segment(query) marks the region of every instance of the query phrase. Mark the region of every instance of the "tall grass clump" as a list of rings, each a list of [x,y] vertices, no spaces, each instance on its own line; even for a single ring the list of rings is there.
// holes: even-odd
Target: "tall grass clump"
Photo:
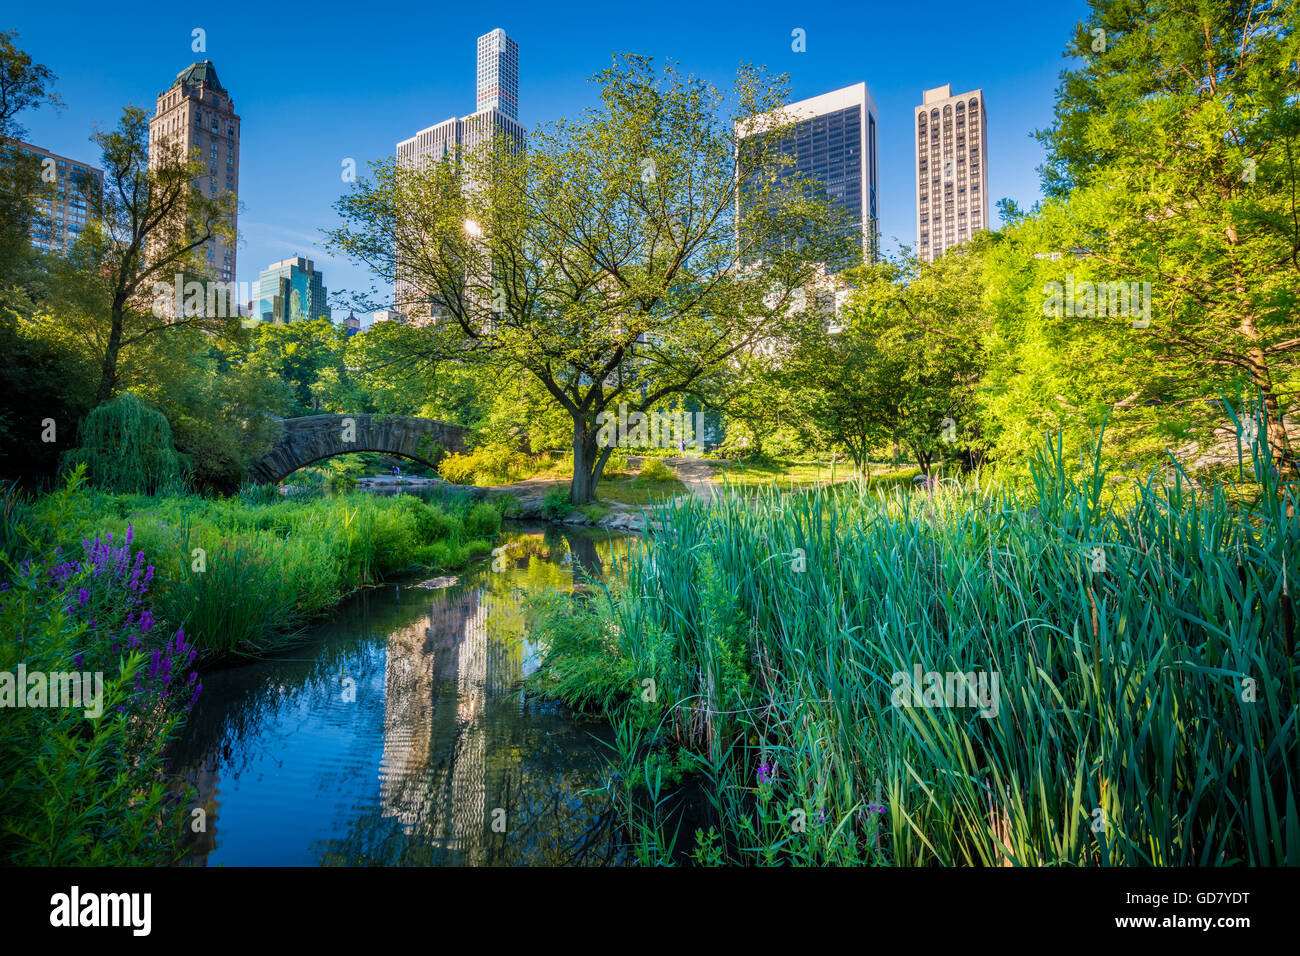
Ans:
[[[25,523],[35,528],[48,525],[55,508],[63,508],[68,532],[50,544],[107,534],[120,537],[130,528],[137,544],[156,563],[155,602],[159,617],[173,627],[183,627],[205,659],[272,653],[292,643],[305,624],[329,611],[350,592],[409,570],[451,568],[490,550],[501,516],[491,503],[476,504],[450,496],[436,503],[405,495],[387,497],[360,493],[307,499],[266,497],[251,491],[231,500],[190,495],[112,495],[84,489],[72,496],[50,496],[19,506]]]
[[[696,860],[717,863],[891,863],[909,865],[1295,865],[1300,862],[1295,585],[1300,564],[1295,492],[1257,458],[1258,500],[1248,508],[1217,488],[1196,489],[1180,471],[1171,485],[1149,481],[1118,498],[1109,491],[1098,455],[1081,470],[1066,466],[1058,439],[1036,458],[1031,494],[977,484],[947,489],[728,494],[709,504],[683,498],[659,512],[660,528],[630,560],[625,583],[585,611],[610,625],[550,618],[551,631],[580,635],[552,641],[547,667],[559,667],[566,696],[581,702],[583,666],[565,657],[595,647],[607,658],[591,671],[618,731],[624,811],[648,861],[664,859],[676,836],[661,795],[664,754],[692,767],[713,808],[709,827],[697,834]],[[630,672],[620,699],[609,702],[608,676]]]
[[[134,494],[153,494],[158,492],[180,490],[185,469],[183,459],[174,449],[170,425],[164,415],[128,391],[92,410],[81,423],[78,430],[78,446],[65,454],[61,465],[67,470],[84,463],[88,480],[94,487],[107,492]]]

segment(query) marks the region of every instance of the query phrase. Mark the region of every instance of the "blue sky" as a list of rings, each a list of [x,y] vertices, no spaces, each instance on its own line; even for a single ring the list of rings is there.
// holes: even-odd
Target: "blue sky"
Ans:
[[[97,128],[111,128],[127,103],[154,108],[156,97],[193,60],[211,59],[242,120],[238,280],[252,282],[268,263],[299,253],[314,258],[330,290],[368,290],[376,281],[363,268],[324,252],[320,231],[338,223],[331,205],[346,187],[340,176],[344,159],[365,163],[392,153],[396,142],[452,115],[465,115],[475,108],[475,39],[500,26],[520,44],[520,120],[529,127],[577,114],[596,100],[590,77],[621,51],[666,58],[725,88],[742,61],[790,74],[792,99],[802,99],[865,80],[879,109],[880,213],[885,252],[915,241],[912,118],[923,89],[951,83],[955,92],[983,88],[988,110],[990,201],[1009,196],[1027,207],[1040,197],[1038,173],[1044,155],[1031,133],[1051,123],[1055,91],[1073,25],[1087,13],[1084,0],[888,3],[657,2],[541,3],[322,2],[297,4],[227,2],[216,11],[96,2],[13,5],[6,11],[4,28],[20,31],[19,45],[55,72],[66,109],[24,114],[29,140],[64,155],[97,163],[98,151],[86,138]],[[792,52],[791,33],[798,27],[806,32],[806,52]],[[194,28],[206,30],[206,54],[191,51]]]

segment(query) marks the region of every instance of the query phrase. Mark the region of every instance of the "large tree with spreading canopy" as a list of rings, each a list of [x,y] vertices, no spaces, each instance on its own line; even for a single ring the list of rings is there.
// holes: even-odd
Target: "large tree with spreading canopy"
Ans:
[[[507,136],[434,162],[382,161],[337,204],[345,224],[330,236],[331,244],[390,280],[398,278],[433,310],[407,351],[411,363],[474,363],[534,377],[573,421],[573,503],[590,502],[613,445],[600,447],[597,417],[626,403],[628,411],[646,411],[669,397],[697,390],[742,352],[807,320],[798,291],[817,275],[817,264],[842,254],[843,226],[817,188],[793,175],[782,139],[794,121],[784,110],[784,83],[744,67],[727,97],[703,80],[626,55],[595,77],[600,101],[575,121],[562,120],[535,134],[524,148]]]

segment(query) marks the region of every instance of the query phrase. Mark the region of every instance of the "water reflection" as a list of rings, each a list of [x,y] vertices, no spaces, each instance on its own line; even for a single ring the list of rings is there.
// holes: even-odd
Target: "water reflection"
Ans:
[[[504,570],[495,571],[485,562],[466,572],[449,588],[425,590],[413,583],[374,590],[350,602],[291,656],[209,674],[174,761],[197,787],[208,822],[192,861],[198,865],[396,865],[597,864],[624,862],[603,781],[602,725],[575,717],[552,703],[528,697],[520,683],[538,664],[538,649],[525,628],[523,602],[531,590],[577,588],[576,568],[599,574],[630,546],[628,540],[582,529],[551,529],[509,535]]]

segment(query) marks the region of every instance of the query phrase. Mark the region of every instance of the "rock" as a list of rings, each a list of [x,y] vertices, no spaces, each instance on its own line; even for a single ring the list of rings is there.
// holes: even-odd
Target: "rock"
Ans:
[[[457,584],[459,580],[458,576],[450,575],[445,575],[422,581],[415,585],[417,587],[430,590],[447,588]]]

